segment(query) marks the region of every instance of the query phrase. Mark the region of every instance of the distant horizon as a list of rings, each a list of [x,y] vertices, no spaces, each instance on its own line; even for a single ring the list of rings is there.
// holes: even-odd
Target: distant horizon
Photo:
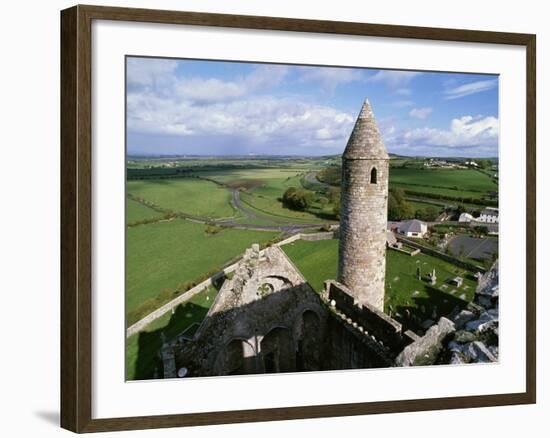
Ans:
[[[199,60],[127,57],[126,96],[127,150],[134,155],[280,155],[313,156],[337,155],[342,153],[364,100],[370,100],[387,151],[399,155],[479,158],[498,155],[499,134],[498,95],[499,86],[498,75],[314,66]]]
[[[326,154],[318,155],[296,154],[224,154],[137,154],[127,153],[127,159],[136,158],[185,158],[189,157],[194,158],[217,158],[221,157],[228,158],[242,158],[274,157],[282,158],[289,157],[297,158],[301,157],[306,158],[328,158],[341,156],[338,154]],[[464,159],[482,160],[485,159],[498,160],[498,156],[482,156],[478,157],[464,156],[452,156],[430,155],[412,155],[396,154],[389,152],[390,156],[409,158],[430,158],[453,159],[453,160]]]

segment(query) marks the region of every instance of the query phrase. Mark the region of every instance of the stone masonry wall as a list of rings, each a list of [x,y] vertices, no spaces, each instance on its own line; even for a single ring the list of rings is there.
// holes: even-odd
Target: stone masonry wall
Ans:
[[[307,340],[303,335],[309,329],[308,334],[313,330],[318,345],[324,337],[326,329],[326,311],[318,294],[312,290],[281,249],[275,246],[260,251],[256,244],[253,248],[246,251],[232,279],[226,280],[205,319],[192,340],[178,340],[163,347],[163,357],[169,357],[172,351],[176,366],[168,369],[188,368],[189,376],[204,376],[266,372],[264,352],[275,351],[276,360],[280,365],[277,372],[296,371],[302,366],[312,369],[321,369],[323,348],[312,349],[310,344],[314,341],[309,335]],[[302,354],[296,357],[299,350]],[[238,352],[234,347],[238,344]]]
[[[344,159],[343,164],[339,253],[338,280],[350,288],[358,301],[367,302],[379,310],[383,310],[384,300],[384,291],[387,211],[388,176],[388,162],[385,158],[380,160],[368,159]],[[370,180],[372,168],[376,168],[377,182],[372,184]]]
[[[324,296],[328,297],[331,306],[337,310],[342,312],[355,323],[362,327],[363,331],[371,336],[383,345],[389,347],[393,352],[397,352],[413,341],[415,337],[409,331],[404,331],[401,324],[389,316],[370,305],[371,304],[357,302],[352,295],[352,292],[345,286],[332,280],[327,280],[325,284]]]

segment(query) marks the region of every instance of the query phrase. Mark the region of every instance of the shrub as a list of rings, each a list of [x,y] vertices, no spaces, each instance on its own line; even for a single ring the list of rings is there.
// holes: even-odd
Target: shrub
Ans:
[[[296,210],[305,210],[311,206],[314,200],[314,196],[313,192],[305,190],[297,189],[294,187],[289,187],[284,193],[282,199],[283,205],[288,208]]]
[[[224,229],[224,227],[214,224],[207,224],[206,229],[205,227],[205,232],[210,235],[214,235],[218,233]]]

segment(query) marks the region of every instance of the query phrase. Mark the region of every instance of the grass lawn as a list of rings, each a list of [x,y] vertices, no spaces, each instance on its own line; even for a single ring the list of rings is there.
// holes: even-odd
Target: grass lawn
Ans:
[[[145,220],[150,220],[159,219],[159,220],[163,218],[163,214],[156,211],[138,202],[128,198],[126,200],[126,224],[132,224],[138,221]]]
[[[329,239],[331,240],[309,241],[298,240],[289,244],[282,246],[282,248],[289,257],[295,264],[313,288],[317,291],[321,291],[325,280],[332,279],[336,279],[337,273],[338,243],[338,239]]]
[[[434,310],[437,317],[448,314],[457,306],[463,306],[473,299],[476,283],[472,273],[437,258],[422,254],[411,256],[389,249],[386,254],[386,284],[385,311],[411,328],[418,328],[415,322],[407,320],[407,314],[415,315],[419,320],[432,319]],[[316,291],[321,291],[325,280],[336,278],[338,250],[338,239],[320,241],[298,241],[282,247]],[[417,267],[420,267],[423,278],[435,268],[437,279],[436,286],[431,286],[427,280],[417,280]],[[457,276],[463,277],[465,283],[459,288],[451,285],[447,281]]]
[[[302,188],[301,178],[307,171],[302,168],[280,168],[278,169],[248,169],[213,172],[201,172],[200,175],[233,186],[241,184],[248,189],[241,193],[241,200],[248,206],[257,210],[261,215],[271,215],[278,219],[287,219],[294,222],[311,223],[321,223],[325,221],[313,213],[291,210],[284,207],[279,199],[282,198],[284,192],[290,187]]]
[[[498,185],[487,175],[472,169],[421,169],[399,168],[390,168],[390,186],[395,187],[399,187],[417,192],[438,194],[459,197],[464,197],[481,198],[484,193],[492,191],[498,190]]]
[[[431,204],[427,202],[415,201],[407,201],[407,203],[411,205],[414,209],[415,210],[422,210],[430,207],[434,208],[438,211],[443,211],[443,207],[441,205],[437,205]]]
[[[157,355],[162,343],[161,338],[161,332],[165,334],[168,340],[173,338],[195,323],[201,323],[218,292],[213,286],[191,298],[188,302],[181,304],[174,309],[174,314],[169,312],[151,323],[142,331],[128,338],[126,342],[126,380],[137,380],[153,378],[155,367],[161,372],[162,368],[160,361]]]
[[[443,211],[443,207],[441,206],[436,205],[428,203],[417,201],[407,201],[408,204],[410,204],[415,212],[418,210],[424,210],[427,208],[433,208],[438,211],[439,214]]]
[[[127,229],[126,240],[126,314],[149,299],[153,299],[165,289],[174,290],[183,283],[193,281],[210,271],[219,269],[231,259],[239,255],[253,243],[264,243],[277,236],[279,233],[231,229],[224,229],[213,235],[205,233],[206,226],[179,219],[171,221],[137,226]]]
[[[409,184],[456,188],[461,190],[484,191],[489,191],[497,189],[497,184],[488,176],[475,170],[467,169],[420,169],[392,168],[390,171],[390,180],[392,183]]]
[[[315,215],[308,212],[292,210],[287,208],[282,205],[282,202],[275,198],[271,198],[264,195],[257,195],[253,193],[243,192],[240,197],[243,202],[249,207],[257,210],[264,215],[272,215],[276,219],[286,219],[290,222],[297,223],[310,223],[314,224],[328,222],[325,220],[321,219]]]
[[[127,189],[128,193],[151,202],[163,208],[196,216],[210,217],[217,218],[234,216],[235,213],[230,203],[231,194],[227,189],[209,181],[190,178],[181,178],[177,179],[141,180],[133,180],[127,181]]]

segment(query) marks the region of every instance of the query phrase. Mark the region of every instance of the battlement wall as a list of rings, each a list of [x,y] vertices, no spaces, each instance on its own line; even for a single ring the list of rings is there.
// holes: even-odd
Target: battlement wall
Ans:
[[[403,332],[403,328],[401,324],[373,306],[367,303],[361,303],[355,300],[350,290],[344,285],[333,280],[329,280],[325,282],[325,296],[329,301],[331,305],[341,311],[355,323],[384,345],[389,347],[393,351],[398,352],[405,346],[414,341],[417,337],[409,331]]]

